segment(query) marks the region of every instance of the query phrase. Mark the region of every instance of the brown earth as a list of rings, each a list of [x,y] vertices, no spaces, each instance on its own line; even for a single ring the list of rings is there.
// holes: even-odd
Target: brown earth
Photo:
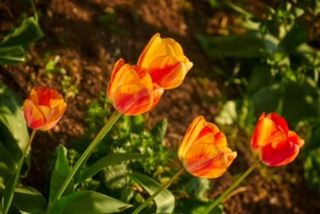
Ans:
[[[182,44],[186,54],[194,64],[194,68],[190,72],[181,87],[166,92],[157,108],[147,115],[150,125],[164,118],[168,118],[169,124],[166,140],[174,145],[180,141],[189,123],[195,116],[202,114],[212,122],[218,110],[216,104],[224,93],[232,93],[232,89],[224,88],[223,80],[210,73],[214,64],[205,54],[199,46],[196,36],[200,34],[225,34],[231,31],[242,31],[237,27],[238,19],[224,10],[216,11],[211,9],[206,1],[158,0],[90,0],[86,1],[66,0],[54,0],[50,1],[36,1],[36,6],[40,15],[40,24],[46,36],[30,49],[27,62],[23,65],[13,66],[5,66],[0,69],[0,78],[25,99],[31,88],[37,85],[45,85],[62,90],[61,82],[64,74],[57,73],[49,78],[44,68],[47,61],[59,55],[60,60],[58,65],[66,70],[67,75],[71,77],[71,84],[77,87],[78,93],[70,91],[66,94],[68,107],[66,114],[55,129],[47,133],[40,133],[36,136],[32,151],[31,171],[32,177],[27,178],[24,182],[46,193],[46,182],[49,178],[48,161],[53,154],[54,148],[61,143],[67,145],[71,139],[81,138],[86,128],[86,124],[84,120],[87,105],[97,98],[97,94],[104,93],[115,61],[121,57],[132,64],[136,62],[138,57],[144,46],[152,35],[157,32],[166,37],[173,37]],[[290,166],[268,171],[263,167],[252,175],[238,188],[234,192],[224,204],[226,213],[316,213],[320,208],[319,197],[306,188],[303,179],[301,164],[298,162]],[[30,6],[14,3],[7,0],[0,3],[0,31],[6,31],[18,23],[21,13],[31,14]],[[249,166],[253,159],[250,150],[240,148],[239,157],[231,170],[233,175],[243,171]],[[229,174],[218,180],[215,191],[212,196],[216,196],[229,186],[233,177]],[[248,1],[251,9],[257,11],[264,7],[262,2]],[[245,142],[249,139],[240,139]]]

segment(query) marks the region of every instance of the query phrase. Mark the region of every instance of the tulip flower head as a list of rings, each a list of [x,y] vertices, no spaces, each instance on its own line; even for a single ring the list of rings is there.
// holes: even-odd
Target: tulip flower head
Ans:
[[[298,135],[293,131],[289,130],[286,120],[280,116],[276,113],[272,113],[268,114],[262,113],[256,125],[251,141],[251,147],[253,151],[257,152],[260,156],[261,161],[268,166],[272,167],[276,167],[286,165],[292,162],[297,156],[301,147],[304,145],[304,140],[300,139]]]
[[[171,38],[161,38],[158,33],[151,38],[149,42],[144,49],[139,58],[137,65],[147,70],[151,77],[153,82],[165,89],[172,89],[178,87],[183,81],[188,71],[191,69],[193,65],[185,55],[184,55],[182,47],[176,41]]]
[[[159,101],[162,94],[164,90],[156,84],[152,82],[150,75],[145,70],[138,66],[126,64],[124,60],[120,58],[116,63],[114,67],[107,91],[107,96],[112,102],[114,106],[117,110],[125,115],[138,115],[149,111],[156,106]]]
[[[59,121],[63,115],[68,105],[64,102],[63,96],[56,91],[56,90],[45,87],[36,87],[31,90],[29,97],[24,101],[23,106],[24,116],[26,120],[29,127],[35,130],[39,130],[46,131],[54,127]]]
[[[199,116],[195,118],[189,127],[179,148],[178,153],[179,158],[183,164],[184,168],[191,174],[198,177],[207,178],[216,178],[221,176],[228,168],[236,157],[237,153],[228,148],[227,141],[225,136],[214,124],[206,122],[203,116]]]

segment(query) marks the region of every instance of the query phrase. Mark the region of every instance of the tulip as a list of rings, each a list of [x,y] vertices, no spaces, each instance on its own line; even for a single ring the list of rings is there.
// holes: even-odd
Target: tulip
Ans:
[[[276,167],[286,165],[292,162],[297,156],[301,147],[303,146],[304,140],[300,139],[298,135],[293,131],[289,130],[286,120],[280,116],[276,113],[271,113],[267,115],[263,112],[256,125],[251,141],[251,146],[252,150],[258,153],[262,162],[268,166],[272,167]]]
[[[187,73],[192,67],[193,65],[185,55],[184,55],[182,47],[174,39],[170,38],[161,38],[157,32],[151,39],[144,49],[139,58],[137,65],[147,70],[151,77],[153,82],[165,89],[172,89],[178,87],[183,81]]]
[[[138,66],[126,64],[124,60],[120,58],[116,63],[112,72],[111,79],[108,86],[107,93],[108,97],[112,102],[117,111],[122,113],[125,115],[138,115],[149,111],[155,107],[159,101],[164,91],[163,88],[159,87],[157,84],[153,83],[149,73],[145,70]]]
[[[26,120],[29,127],[35,130],[39,130],[46,131],[54,127],[59,121],[63,115],[68,105],[64,101],[63,97],[56,90],[45,87],[36,87],[31,90],[29,97],[24,101],[23,106],[24,116]]]
[[[237,153],[228,148],[227,141],[225,136],[214,124],[206,122],[203,116],[199,116],[195,118],[189,127],[181,144],[180,145],[178,153],[179,158],[183,164],[184,168],[191,174],[198,177],[209,178],[216,178],[221,176],[227,169],[231,164],[236,157]]]

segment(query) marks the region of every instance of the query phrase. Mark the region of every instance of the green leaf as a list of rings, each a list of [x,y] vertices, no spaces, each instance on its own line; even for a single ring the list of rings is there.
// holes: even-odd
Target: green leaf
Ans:
[[[52,202],[64,181],[67,177],[70,171],[70,170],[67,157],[67,150],[63,145],[59,145],[57,149],[57,155],[55,165],[51,176],[50,189],[49,200],[50,204]],[[70,182],[69,186],[67,187],[65,193],[64,191],[64,195],[66,195],[72,192],[73,192],[73,182]]]
[[[47,205],[47,203],[45,199],[42,194],[35,189],[25,186],[21,186],[23,187],[16,187],[15,192],[13,200],[13,204],[18,210],[34,214],[41,214],[45,212]]]
[[[80,192],[75,192],[67,196],[63,197],[59,200],[50,206],[47,214],[68,214],[72,213],[83,214],[96,214],[115,213],[120,212],[132,206],[132,205],[113,198],[109,196],[97,192],[91,191],[82,191]]]
[[[157,207],[157,213],[172,213],[174,210],[175,204],[175,200],[174,196],[169,190],[165,189],[159,193],[154,199],[155,203]],[[132,180],[133,180],[140,185],[151,195],[158,190],[162,188],[162,185],[157,182],[151,178],[142,174],[134,173],[133,173],[129,175]]]
[[[281,41],[279,44],[279,46],[283,48],[287,53],[291,53],[296,50],[296,48],[300,45],[305,42],[307,42],[308,38],[307,32],[304,26],[296,24],[295,24]]]
[[[22,24],[8,35],[5,38],[0,44],[0,47],[19,46],[23,46],[21,47],[25,48],[33,42],[39,39],[43,36],[43,33],[39,25],[35,19],[33,18],[35,17],[29,17],[24,20]]]
[[[245,58],[252,58],[264,56],[266,53],[274,53],[277,48],[278,39],[269,34],[263,37],[257,32],[253,31],[248,33],[239,35],[217,36],[198,36],[198,39],[202,47],[209,57],[213,58],[222,57]]]
[[[111,154],[104,157],[100,159],[92,165],[85,170],[79,177],[77,180],[79,182],[84,180],[93,176],[100,171],[105,168],[109,166],[115,165],[120,163],[124,161],[131,161],[137,159],[145,158],[146,157],[145,155],[130,153],[132,154],[128,153],[122,154],[124,153],[120,153],[116,154]]]
[[[29,137],[27,126],[20,105],[20,103],[13,92],[6,86],[0,81],[0,137],[1,135],[0,144],[0,190],[4,188],[9,179],[15,171],[17,164],[20,159],[21,155],[21,151],[26,148]]]
[[[11,46],[9,47],[0,47],[0,65],[9,64],[14,64],[19,62],[23,62],[25,59],[25,53],[24,49],[20,46]]]
[[[162,144],[161,143],[163,142],[166,132],[167,132],[168,122],[165,118],[164,120],[162,120],[156,123],[156,124],[151,131],[152,134],[155,139],[156,143]]]

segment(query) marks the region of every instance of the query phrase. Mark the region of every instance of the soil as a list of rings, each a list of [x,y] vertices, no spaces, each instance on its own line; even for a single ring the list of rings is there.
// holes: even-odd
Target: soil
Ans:
[[[66,97],[68,105],[68,109],[64,117],[52,131],[37,134],[32,147],[31,176],[25,179],[25,183],[38,189],[46,194],[50,169],[48,161],[53,155],[55,147],[61,143],[67,145],[72,139],[81,138],[86,128],[85,117],[86,108],[89,103],[97,99],[97,94],[104,93],[115,61],[121,57],[130,63],[134,64],[143,48],[153,34],[157,32],[166,37],[172,37],[180,42],[186,54],[194,64],[194,68],[190,71],[181,87],[166,92],[156,109],[147,115],[150,125],[164,118],[168,118],[169,124],[166,141],[174,146],[180,141],[188,125],[194,117],[201,114],[205,116],[207,120],[213,121],[218,111],[216,104],[224,93],[229,93],[230,89],[224,88],[223,80],[210,73],[214,64],[201,49],[196,38],[200,34],[225,34],[231,31],[242,31],[236,27],[238,20],[224,10],[212,10],[205,0],[192,0],[188,1],[176,0],[89,0],[85,1],[63,0],[42,1],[38,0],[36,4],[40,19],[40,24],[46,36],[29,49],[27,62],[17,66],[5,66],[0,69],[0,78],[20,95],[23,100],[33,86],[45,85],[65,91],[61,84],[64,75],[59,73],[49,77],[44,68],[48,60],[59,56],[58,66],[65,69],[67,75],[71,77],[71,82],[77,89],[78,93],[67,90]],[[224,203],[226,213],[316,213],[320,209],[319,196],[307,189],[305,185],[300,162],[296,162],[290,166],[271,170],[268,175],[263,167],[250,176]],[[32,11],[28,5],[19,4],[7,0],[0,3],[0,31],[6,31],[18,23],[22,13],[31,15]],[[242,157],[235,161],[232,174],[238,173],[246,169],[252,161],[252,155],[249,149],[239,152]],[[219,179],[212,197],[216,196],[229,186],[232,181],[232,175],[228,174]],[[257,7],[260,11],[264,3],[260,1],[248,1],[252,7]],[[234,27],[228,28],[229,24]]]

